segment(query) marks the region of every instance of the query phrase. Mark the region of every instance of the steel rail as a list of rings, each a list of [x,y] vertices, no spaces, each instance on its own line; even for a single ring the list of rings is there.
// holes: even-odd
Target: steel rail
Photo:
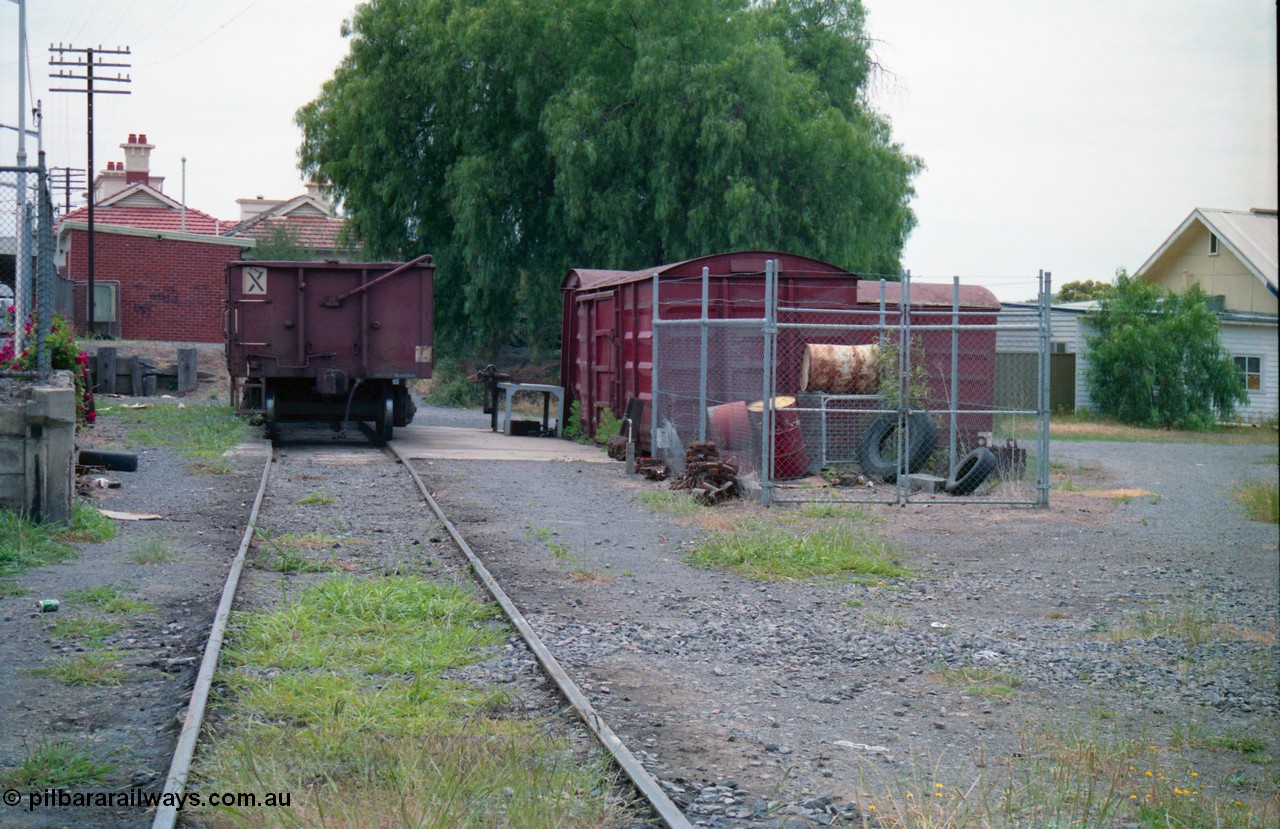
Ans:
[[[207,702],[232,605],[249,546],[254,534],[258,516],[265,494],[273,458],[271,443],[263,441],[266,446],[266,458],[258,490],[251,509],[245,532],[228,574],[205,648],[203,657],[167,776],[161,801],[152,824],[152,829],[173,829],[178,814],[176,805],[165,805],[166,801],[176,804],[185,787],[202,723]]]
[[[544,669],[579,715],[583,722],[645,798],[658,816],[669,829],[693,829],[689,821],[617,735],[602,719],[582,692],[561,666],[519,610],[490,573],[433,497],[417,472],[392,443],[385,447],[406,469],[417,485],[424,499],[456,545],[467,558],[474,572],[530,647]]]

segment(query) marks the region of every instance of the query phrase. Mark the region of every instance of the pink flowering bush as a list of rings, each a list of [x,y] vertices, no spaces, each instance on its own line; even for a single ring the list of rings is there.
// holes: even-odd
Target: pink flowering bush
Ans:
[[[92,424],[96,419],[93,395],[89,383],[89,358],[87,353],[81,349],[73,334],[71,327],[60,315],[55,314],[52,319],[49,336],[46,340],[53,370],[69,370],[74,377],[77,406],[77,419],[81,425]],[[24,336],[28,346],[15,355],[15,344],[12,336],[6,336],[0,343],[0,370],[28,371],[36,369],[35,340],[35,312],[24,324]],[[7,309],[8,321],[12,324],[15,311],[14,305]]]

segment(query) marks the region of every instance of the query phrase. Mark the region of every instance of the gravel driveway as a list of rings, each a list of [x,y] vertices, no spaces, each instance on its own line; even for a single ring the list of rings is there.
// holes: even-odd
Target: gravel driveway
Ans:
[[[873,507],[879,532],[898,545],[917,577],[887,582],[765,583],[687,565],[682,556],[699,537],[763,512],[743,502],[684,520],[646,509],[639,496],[662,486],[624,475],[621,465],[434,461],[420,464],[437,496],[612,725],[640,750],[692,817],[714,826],[775,824],[780,821],[860,822],[869,804],[893,791],[973,790],[988,769],[1025,755],[1030,740],[1049,731],[1059,743],[1073,734],[1144,741],[1220,795],[1275,797],[1278,704],[1276,683],[1277,539],[1275,526],[1248,520],[1230,497],[1231,487],[1249,477],[1276,479],[1275,451],[1269,447],[1091,442],[1053,443],[1055,488],[1049,510],[1000,507]],[[426,410],[427,423],[482,425],[469,414]],[[1265,744],[1247,755],[1223,749],[1239,735],[1259,735]]]

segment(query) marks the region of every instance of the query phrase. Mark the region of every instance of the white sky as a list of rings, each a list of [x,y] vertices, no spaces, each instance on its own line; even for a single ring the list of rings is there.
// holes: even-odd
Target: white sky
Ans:
[[[1138,268],[1194,207],[1240,208],[1277,206],[1275,0],[865,0],[877,59],[891,73],[880,76],[872,101],[892,120],[895,138],[928,165],[916,182],[918,226],[908,241],[902,262],[919,278],[951,277],[989,286],[1004,300],[1028,299],[1034,292],[1036,269],[1052,270],[1055,284],[1077,279],[1109,279],[1117,267]],[[133,131],[153,142],[152,173],[166,176],[165,193],[181,198],[181,156],[187,156],[187,203],[223,219],[238,219],[237,197],[288,198],[304,190],[296,165],[300,132],[292,125],[295,109],[315,97],[347,49],[339,28],[357,3],[337,0],[27,0],[32,98],[44,99],[47,160],[51,166],[85,166],[85,95],[51,92],[49,44],[131,46],[130,85],[130,95],[97,95],[95,107],[96,166],[124,158],[118,146]],[[17,125],[17,4],[0,0],[0,124]],[[17,135],[0,129],[0,159],[13,160]]]

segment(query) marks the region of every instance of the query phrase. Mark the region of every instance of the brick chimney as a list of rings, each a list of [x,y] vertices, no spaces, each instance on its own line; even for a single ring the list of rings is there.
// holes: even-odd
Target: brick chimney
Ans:
[[[137,183],[150,184],[149,155],[154,146],[148,143],[146,134],[129,134],[128,141],[120,145],[125,152],[124,168],[126,185]]]

